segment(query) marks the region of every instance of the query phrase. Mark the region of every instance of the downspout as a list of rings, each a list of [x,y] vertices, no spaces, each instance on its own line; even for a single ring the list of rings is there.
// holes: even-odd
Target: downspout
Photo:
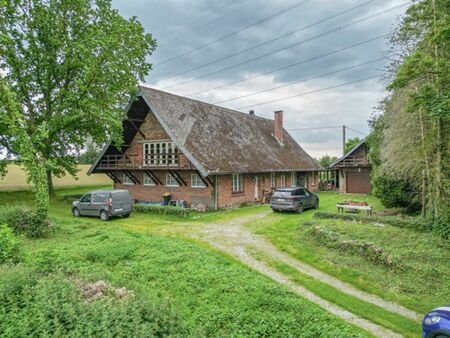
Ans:
[[[214,202],[215,210],[218,210],[219,207],[218,202],[218,177],[216,174],[214,177]]]

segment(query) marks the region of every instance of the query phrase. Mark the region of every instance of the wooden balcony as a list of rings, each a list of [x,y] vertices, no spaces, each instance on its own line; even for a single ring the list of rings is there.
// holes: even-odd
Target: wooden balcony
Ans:
[[[351,156],[347,157],[335,165],[335,167],[365,167],[370,166],[370,164],[367,158],[363,157],[360,157]]]
[[[194,166],[187,159],[184,161],[180,161],[180,153],[165,153],[161,154],[155,155],[152,160],[148,155],[143,161],[136,155],[104,155],[97,165],[96,170],[144,170],[148,169],[173,170],[195,170]]]

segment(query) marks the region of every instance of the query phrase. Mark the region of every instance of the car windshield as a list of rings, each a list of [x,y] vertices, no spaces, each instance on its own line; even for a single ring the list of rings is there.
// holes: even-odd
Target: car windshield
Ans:
[[[273,197],[287,197],[292,195],[292,191],[275,191],[273,195]]]

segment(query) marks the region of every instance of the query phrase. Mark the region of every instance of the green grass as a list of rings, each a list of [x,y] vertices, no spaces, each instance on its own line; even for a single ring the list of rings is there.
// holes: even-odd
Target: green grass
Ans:
[[[402,316],[385,310],[375,305],[366,302],[340,291],[335,288],[323,283],[312,277],[300,272],[288,265],[272,259],[264,255],[258,254],[257,258],[268,265],[287,276],[293,281],[311,291],[322,298],[331,302],[357,315],[370,321],[400,334],[406,337],[416,337],[421,328],[420,323],[407,319]]]
[[[383,227],[378,225],[334,220],[327,220],[317,219],[313,217],[315,211],[309,210],[300,215],[287,213],[273,214],[257,221],[249,223],[248,227],[269,239],[274,245],[298,259],[311,265],[364,291],[375,294],[381,297],[398,303],[423,314],[444,303],[446,299],[450,299],[450,289],[447,284],[450,279],[450,243],[438,237],[428,233],[421,233],[388,225]],[[309,230],[314,226],[320,226],[328,228],[338,233],[342,240],[355,240],[372,243],[383,249],[385,253],[392,255],[399,264],[399,268],[390,268],[376,264],[370,260],[355,253],[341,251],[327,247],[311,236]],[[335,211],[335,203],[351,197],[328,193],[320,193],[321,205],[319,211]],[[368,196],[368,203],[375,205],[375,211],[383,210],[378,202],[374,197]]]
[[[96,320],[90,321],[82,314],[85,307],[73,282],[74,278],[89,281],[105,280],[117,287],[124,287],[135,292],[136,298],[155,307],[167,310],[167,316],[161,319],[157,316],[151,319],[164,325],[174,325],[176,331],[182,325],[189,336],[227,336],[246,337],[259,336],[282,337],[359,337],[367,334],[335,317],[262,275],[248,268],[231,258],[213,250],[206,245],[180,239],[189,227],[201,222],[211,222],[210,217],[222,223],[236,215],[251,214],[251,208],[225,213],[197,218],[198,214],[185,217],[134,214],[128,219],[115,219],[109,222],[102,222],[95,218],[72,218],[70,211],[70,202],[62,200],[61,195],[83,193],[87,188],[57,191],[58,196],[51,201],[50,216],[52,222],[58,225],[57,231],[49,238],[34,240],[23,238],[23,262],[15,267],[0,264],[0,295],[22,278],[23,296],[26,306],[13,307],[15,312],[6,311],[3,301],[0,306],[0,318],[9,331],[0,335],[11,337],[34,327],[46,328],[44,335],[61,329],[54,323],[73,323],[77,316],[81,316],[84,324],[77,332],[94,332]],[[32,200],[28,193],[19,192],[15,193],[0,193],[0,204],[29,204]],[[97,317],[105,311],[105,316],[114,315],[115,323],[129,310],[115,310],[115,302],[108,302],[109,307],[85,312]],[[53,312],[47,309],[53,305],[55,316],[43,320]],[[12,327],[15,318],[20,318],[19,327]],[[10,274],[15,269],[23,269],[22,273]],[[36,279],[33,283],[28,280],[28,275]],[[63,289],[59,297],[58,284]],[[119,325],[114,325],[115,330],[122,330]],[[107,324],[99,318],[102,327]],[[179,317],[182,324],[176,324]]]

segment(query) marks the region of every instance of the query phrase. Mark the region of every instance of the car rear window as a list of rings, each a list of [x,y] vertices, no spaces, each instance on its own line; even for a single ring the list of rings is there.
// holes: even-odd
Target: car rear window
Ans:
[[[275,197],[285,197],[292,196],[293,191],[275,191],[273,195]]]
[[[107,202],[109,198],[109,194],[107,193],[95,193],[93,196],[93,202]]]

